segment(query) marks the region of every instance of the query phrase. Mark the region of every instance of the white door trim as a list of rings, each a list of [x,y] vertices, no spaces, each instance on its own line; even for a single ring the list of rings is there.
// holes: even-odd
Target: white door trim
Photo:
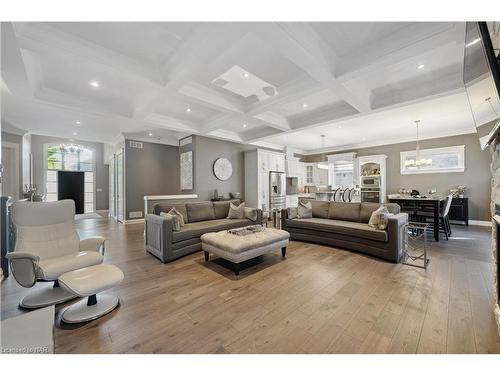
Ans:
[[[14,149],[14,165],[15,163],[14,170],[14,189],[16,193],[15,192],[16,195],[12,199],[16,200],[20,198],[20,185],[19,187],[20,171],[19,173],[20,167],[19,148],[19,144],[2,140],[1,145],[2,148],[7,148]],[[4,168],[5,170],[5,166],[4,164]]]

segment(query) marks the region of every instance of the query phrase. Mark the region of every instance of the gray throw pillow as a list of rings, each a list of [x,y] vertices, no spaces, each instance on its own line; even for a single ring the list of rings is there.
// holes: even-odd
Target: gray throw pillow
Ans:
[[[168,213],[168,214],[177,216],[179,220],[179,224],[181,228],[182,227],[186,224],[184,222],[184,218],[183,216],[176,208],[172,208]]]
[[[299,217],[298,212],[298,207],[291,207],[287,209],[287,215],[288,219],[294,219]]]
[[[173,224],[173,231],[180,231],[181,229],[180,220],[178,216],[163,212],[160,212],[160,216],[161,216],[167,219],[171,219]]]
[[[245,216],[245,205],[243,201],[239,206],[235,206],[232,202],[230,205],[227,219],[243,219]]]
[[[312,206],[311,202],[299,202],[298,209],[298,218],[312,218]]]
[[[254,222],[258,221],[257,220],[257,209],[248,207],[244,207],[244,217]]]

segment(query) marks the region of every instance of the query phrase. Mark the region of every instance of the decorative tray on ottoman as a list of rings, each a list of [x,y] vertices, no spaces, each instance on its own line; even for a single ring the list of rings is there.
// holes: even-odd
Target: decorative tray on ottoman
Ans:
[[[244,236],[255,233],[261,232],[265,230],[265,228],[261,225],[251,225],[249,226],[243,227],[241,228],[231,229],[227,231],[228,233],[240,236]]]

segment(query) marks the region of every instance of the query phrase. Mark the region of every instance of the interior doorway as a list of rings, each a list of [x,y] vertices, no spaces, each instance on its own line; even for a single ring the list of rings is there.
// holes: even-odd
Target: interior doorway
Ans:
[[[11,196],[15,200],[19,199],[20,186],[19,188],[19,176],[20,164],[19,155],[19,144],[8,142],[2,142],[2,159],[3,170],[2,191],[2,195]]]

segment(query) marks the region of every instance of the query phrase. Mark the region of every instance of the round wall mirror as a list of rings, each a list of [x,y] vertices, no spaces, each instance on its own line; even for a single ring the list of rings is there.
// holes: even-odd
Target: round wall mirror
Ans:
[[[213,168],[214,174],[218,179],[223,181],[227,180],[231,177],[232,173],[232,165],[230,161],[226,158],[221,157],[223,158],[218,158],[214,163]]]

